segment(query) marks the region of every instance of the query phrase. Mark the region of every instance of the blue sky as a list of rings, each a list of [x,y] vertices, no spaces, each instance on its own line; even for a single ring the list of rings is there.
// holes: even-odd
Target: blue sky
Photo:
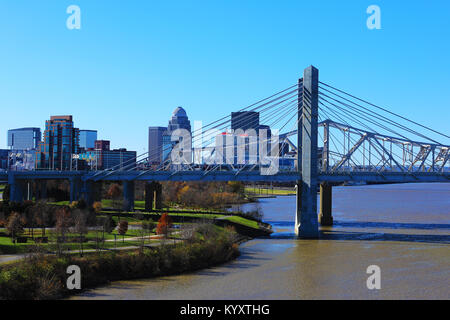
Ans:
[[[450,34],[450,1],[352,1],[198,0],[186,1],[22,0],[0,0],[0,148],[6,148],[6,131],[11,128],[34,126],[43,128],[50,115],[72,114],[77,128],[98,130],[100,139],[111,140],[112,147],[126,147],[139,153],[146,151],[148,126],[166,125],[175,107],[181,105],[187,110],[189,118],[207,123],[228,114],[295,83],[307,66],[312,64],[319,68],[321,81],[334,85],[445,133],[449,134],[450,98]],[[81,9],[81,30],[66,29],[66,7],[76,3]],[[368,30],[366,7],[376,3],[381,9],[382,30]]]

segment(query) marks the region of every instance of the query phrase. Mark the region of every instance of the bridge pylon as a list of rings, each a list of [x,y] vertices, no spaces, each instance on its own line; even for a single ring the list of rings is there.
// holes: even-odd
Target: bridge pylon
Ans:
[[[319,234],[317,207],[318,167],[318,102],[319,80],[319,72],[317,68],[310,66],[304,70],[303,79],[299,79],[298,114],[298,153],[297,164],[301,179],[297,184],[297,201],[295,231],[298,236],[302,238],[318,238]]]

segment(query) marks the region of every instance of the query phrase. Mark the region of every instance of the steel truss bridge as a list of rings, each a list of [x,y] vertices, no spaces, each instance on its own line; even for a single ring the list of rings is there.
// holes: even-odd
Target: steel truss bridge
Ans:
[[[84,198],[91,203],[93,187],[101,181],[122,181],[124,188],[124,198],[128,211],[133,209],[134,181],[145,181],[152,186],[147,191],[153,195],[157,181],[200,181],[297,182],[297,194],[296,231],[299,236],[313,238],[318,237],[318,224],[331,225],[333,221],[331,209],[332,186],[346,182],[381,183],[429,182],[450,182],[450,145],[439,142],[443,140],[449,144],[450,136],[438,131],[320,81],[318,69],[310,65],[296,84],[240,110],[258,112],[260,117],[258,123],[248,123],[248,118],[234,118],[235,124],[257,128],[261,123],[285,133],[278,134],[277,148],[268,151],[265,163],[261,162],[263,156],[257,161],[244,160],[237,162],[233,153],[232,162],[223,162],[227,148],[217,149],[217,136],[232,136],[230,116],[226,116],[193,131],[191,145],[192,160],[175,164],[171,156],[156,164],[148,161],[163,152],[170,154],[172,146],[151,150],[127,162],[106,170],[84,171],[69,171],[47,170],[0,172],[0,182],[7,182],[10,186],[10,200],[19,202],[25,198],[25,183],[32,181],[42,184],[51,179],[68,179],[71,186],[71,201]],[[277,164],[275,171],[263,171],[268,162]],[[258,144],[261,149],[261,141],[247,139],[246,145]],[[45,191],[37,187],[36,198],[45,196]],[[317,191],[320,187],[320,209],[317,213]],[[282,165],[285,161],[290,165]]]

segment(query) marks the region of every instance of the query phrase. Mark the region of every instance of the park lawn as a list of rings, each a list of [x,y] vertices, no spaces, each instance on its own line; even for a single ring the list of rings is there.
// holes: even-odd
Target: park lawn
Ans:
[[[252,228],[259,229],[260,227],[256,221],[248,219],[235,215],[224,215],[219,212],[215,213],[203,213],[199,208],[197,213],[189,213],[191,212],[183,213],[179,211],[192,211],[192,209],[177,209],[171,208],[165,211],[171,216],[193,218],[210,220],[219,219],[223,219]],[[127,214],[136,215],[136,218],[121,216],[119,220],[125,220],[131,225],[140,225],[142,221],[137,215],[142,215],[146,217],[150,216],[150,217],[155,223],[159,220],[161,213],[157,212],[129,212],[107,211],[102,210],[99,214],[106,215],[116,214],[113,217],[114,221],[118,222],[120,213]],[[137,200],[135,203],[135,209],[143,208],[146,202]],[[112,205],[112,200],[104,199],[102,201],[103,208]],[[61,205],[68,205],[69,201],[60,201],[52,204]],[[288,190],[277,190],[280,192],[291,192]],[[176,212],[172,211],[176,210]]]
[[[212,209],[202,208],[188,207],[180,208],[177,206],[172,206],[174,207],[166,208],[162,209],[162,211],[172,212],[174,211],[178,212],[191,211],[202,213],[211,212],[216,212],[218,213],[223,212],[219,209]],[[107,199],[102,199],[101,201],[103,209],[104,208],[113,208],[114,206],[113,200]],[[145,210],[145,201],[139,200],[135,200],[135,203],[134,208],[137,210]],[[60,201],[56,202],[49,202],[49,204],[60,205],[70,205],[70,201]]]
[[[240,216],[236,215],[230,215],[214,214],[210,213],[206,214],[200,213],[170,213],[169,211],[169,216],[188,217],[193,218],[210,220],[219,219],[224,219],[235,223],[244,225],[252,228],[259,229],[259,226],[257,222],[253,220],[244,218]],[[128,221],[130,225],[135,224],[139,224],[142,222],[139,219],[130,217],[122,217],[119,219]],[[160,214],[158,213],[138,213],[144,216],[154,216],[153,221],[158,221]],[[117,222],[119,218],[115,216],[112,218]],[[137,214],[131,212],[128,214]],[[106,213],[105,211],[101,213]]]
[[[23,234],[22,232],[21,236],[31,237],[33,234],[35,238],[36,237],[41,237],[43,233],[41,228],[35,228],[33,232],[32,232],[27,228],[25,228]],[[96,235],[100,236],[102,235],[102,231],[98,230],[99,231],[93,230],[88,230],[88,233],[84,235],[86,238],[91,239],[95,239]],[[129,229],[131,230],[128,230],[125,236],[128,237],[135,237],[140,235],[139,230],[135,230]],[[115,230],[109,234],[105,232],[105,239],[114,239],[114,234],[118,235],[118,234],[117,230]],[[45,237],[46,236],[50,238],[54,235],[54,231],[50,229],[46,229],[45,233]],[[78,236],[78,234],[70,232],[66,234],[68,235],[66,236]],[[0,233],[1,231],[5,232],[5,230],[0,228]],[[28,240],[31,241],[33,240]]]
[[[261,195],[267,195],[265,194],[272,195],[295,195],[297,191],[293,190],[277,189],[276,188],[272,189],[264,188],[259,189],[259,188],[246,187],[245,190],[246,193],[254,194],[256,195],[260,194],[260,190],[261,191]]]
[[[27,252],[29,247],[30,247],[30,243],[16,243],[16,245],[13,244],[10,237],[0,236],[0,254],[6,254],[23,253]]]
[[[0,254],[26,253],[30,247],[34,246],[35,242],[31,238],[31,233],[27,228],[25,232],[20,235],[29,238],[27,243],[18,243],[14,244],[9,236],[4,235],[0,235]],[[122,243],[123,239],[132,238],[141,236],[141,230],[128,230],[124,236],[118,234],[117,230],[114,230],[111,234],[105,233],[104,236],[105,240],[114,240],[114,235],[116,235],[117,245],[119,246],[119,242]],[[96,244],[95,240],[96,236],[102,237],[102,232],[90,230],[85,236],[90,241],[83,243],[83,248],[96,249]],[[65,245],[74,250],[78,249],[80,243],[66,243]],[[130,246],[139,244],[139,241],[125,241],[125,243],[120,245],[121,246]],[[42,229],[35,229],[33,233],[35,237],[42,237]],[[45,236],[49,237],[50,241],[54,236],[52,230],[46,230]],[[114,247],[114,241],[110,241],[105,243],[105,247],[108,248]],[[78,236],[78,234],[68,233],[68,237]],[[45,243],[41,246],[47,247],[50,245]],[[156,233],[153,232],[146,235],[153,235]],[[4,229],[0,229],[4,234]],[[146,243],[151,240],[146,239]]]
[[[259,229],[259,227],[258,222],[254,221],[255,220],[246,219],[242,217],[238,216],[225,216],[224,219],[235,223],[250,227],[255,229]]]
[[[10,237],[0,236],[0,254],[6,254],[27,253],[31,247],[36,246],[32,239],[25,243],[19,243],[13,244]],[[100,247],[105,248],[114,248],[115,246],[119,247],[138,246],[141,244],[141,240],[135,240],[127,241],[126,239],[132,237],[139,237],[135,234],[132,235],[127,233],[125,237],[125,242],[122,236],[117,236],[117,241],[105,241],[100,243]],[[65,243],[64,247],[66,251],[69,247],[71,251],[72,250],[79,250],[81,244],[77,243]],[[83,243],[83,250],[90,249],[96,249],[97,245],[95,241],[91,241]],[[45,243],[40,245],[41,247],[46,248],[50,248],[55,251],[56,244],[52,243]],[[145,239],[145,244],[154,243],[152,242],[157,242],[160,240],[149,239]],[[105,234],[105,240],[113,240],[114,236]]]

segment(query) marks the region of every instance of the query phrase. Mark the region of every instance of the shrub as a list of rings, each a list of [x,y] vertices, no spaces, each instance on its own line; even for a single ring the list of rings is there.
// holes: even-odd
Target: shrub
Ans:
[[[168,236],[169,230],[172,225],[170,216],[166,213],[164,213],[159,220],[158,223],[156,231],[156,233],[160,235],[164,235],[166,237]]]
[[[53,256],[31,255],[21,262],[13,265],[4,266],[0,270],[0,299],[56,299],[75,292],[66,289],[66,268],[70,265],[77,265],[81,268],[82,276],[82,285],[84,289],[104,284],[109,281],[168,275],[188,271],[192,271],[226,261],[238,255],[237,247],[232,241],[234,232],[230,229],[221,232],[217,232],[214,238],[207,241],[198,241],[191,244],[180,244],[149,249],[145,249],[140,255],[138,251],[128,251],[101,253],[83,257],[69,256],[58,258]]]
[[[11,236],[11,238],[15,240],[15,239],[19,234],[23,233],[23,222],[20,214],[16,212],[13,212],[10,216],[7,223],[6,228],[8,232]]]
[[[95,212],[95,213],[99,214],[101,212],[102,208],[102,203],[99,201],[95,202],[94,201],[93,208]]]
[[[118,234],[123,236],[123,240],[124,242],[124,237],[126,233],[128,230],[128,222],[124,220],[123,220],[119,222],[118,227]]]

